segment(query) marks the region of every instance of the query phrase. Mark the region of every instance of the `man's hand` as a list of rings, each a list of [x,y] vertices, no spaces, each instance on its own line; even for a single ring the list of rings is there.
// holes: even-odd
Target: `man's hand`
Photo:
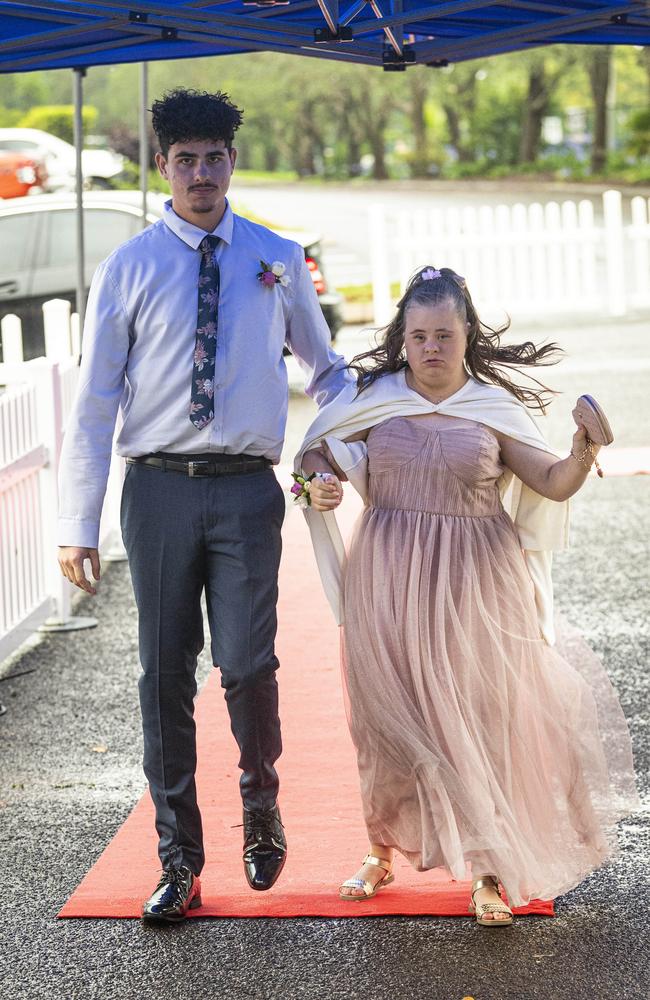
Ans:
[[[96,594],[96,589],[86,577],[84,569],[84,561],[89,558],[91,565],[92,575],[95,581],[100,580],[100,562],[97,548],[89,548],[69,546],[60,546],[58,559],[61,570],[64,576],[77,587],[92,595]]]

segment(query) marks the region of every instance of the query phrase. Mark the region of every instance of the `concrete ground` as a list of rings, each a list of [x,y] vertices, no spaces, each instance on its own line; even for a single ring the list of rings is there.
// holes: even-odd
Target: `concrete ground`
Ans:
[[[645,810],[620,824],[621,857],[557,902],[557,918],[521,918],[511,930],[492,934],[468,919],[412,918],[233,920],[196,920],[169,930],[150,929],[133,920],[56,920],[56,913],[142,795],[141,740],[136,687],[138,672],[135,610],[125,563],[107,565],[98,598],[81,601],[75,613],[96,615],[100,625],[91,631],[49,636],[4,667],[0,696],[8,710],[0,720],[1,768],[2,918],[0,922],[0,990],[10,1000],[111,1000],[192,998],[196,1000],[308,1000],[352,998],[431,1000],[645,1000],[650,993],[647,959],[648,819],[648,594],[650,477],[591,479],[573,503],[573,551],[556,558],[557,603],[604,659],[629,720]],[[650,323],[640,320],[614,326],[605,323],[587,330],[566,325],[553,333],[570,351],[567,362],[547,377],[562,392],[549,419],[549,434],[558,447],[568,448],[571,430],[568,415],[577,392],[590,391],[607,407],[620,446],[637,447],[649,445],[647,414]],[[292,399],[286,457],[295,449],[313,407],[297,396]],[[364,334],[344,330],[340,346],[348,353],[358,349]],[[210,673],[209,659],[201,657],[201,680]]]

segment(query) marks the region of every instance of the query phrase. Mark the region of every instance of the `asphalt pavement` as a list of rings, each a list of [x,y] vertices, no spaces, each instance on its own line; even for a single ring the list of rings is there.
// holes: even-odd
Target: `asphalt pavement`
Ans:
[[[194,920],[172,929],[148,928],[133,920],[57,920],[56,913],[142,795],[141,738],[137,696],[138,665],[135,611],[126,563],[107,565],[99,595],[79,602],[75,613],[97,615],[96,630],[49,636],[0,669],[0,700],[8,709],[0,719],[0,824],[3,852],[0,933],[0,991],[10,1000],[177,1000],[325,1000],[331,998],[443,1000],[647,1000],[650,990],[647,960],[649,823],[648,818],[648,593],[650,476],[590,479],[573,504],[573,549],[555,560],[556,603],[604,659],[629,720],[644,810],[620,824],[621,856],[557,902],[557,918],[520,918],[512,929],[491,933],[467,918],[229,919]],[[548,380],[563,390],[549,428],[559,447],[566,439],[572,394],[589,390],[604,402],[624,447],[650,445],[647,416],[650,323],[641,320],[583,330],[569,323],[558,333],[570,349],[564,375],[560,367]],[[313,407],[297,395],[291,403],[286,456],[292,452]],[[340,344],[353,351],[364,334],[345,330]],[[202,682],[212,667],[204,654],[199,669]]]

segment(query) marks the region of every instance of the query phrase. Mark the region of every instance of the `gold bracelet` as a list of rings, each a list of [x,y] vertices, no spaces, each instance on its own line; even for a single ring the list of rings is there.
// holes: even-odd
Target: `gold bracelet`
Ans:
[[[595,465],[598,477],[602,479],[604,475],[601,467],[594,452],[593,443],[588,439],[584,450],[579,456],[574,453],[572,448],[569,454],[582,464],[586,466],[588,470],[591,468],[591,464]],[[587,463],[586,458],[587,454],[591,455],[592,461],[591,463]]]

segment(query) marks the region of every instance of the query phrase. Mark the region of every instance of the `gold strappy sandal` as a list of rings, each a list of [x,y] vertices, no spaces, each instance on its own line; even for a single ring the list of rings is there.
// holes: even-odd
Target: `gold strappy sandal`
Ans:
[[[501,898],[498,880],[492,876],[484,876],[472,882],[471,902],[468,910],[476,915],[476,922],[482,926],[491,927],[504,927],[511,926],[513,922],[512,910],[504,903],[492,903],[474,904],[474,894],[482,888],[493,888]],[[509,919],[497,920],[493,918],[485,919],[486,913],[500,913],[509,914]]]
[[[381,889],[385,887],[394,881],[394,875],[392,872],[392,861],[368,854],[364,859],[362,864],[371,864],[386,871],[387,874],[374,885],[370,882],[357,877],[346,880],[339,888],[339,897],[341,900],[354,902],[365,901],[373,897]],[[361,889],[365,895],[354,895],[346,894],[341,891],[346,888]]]

